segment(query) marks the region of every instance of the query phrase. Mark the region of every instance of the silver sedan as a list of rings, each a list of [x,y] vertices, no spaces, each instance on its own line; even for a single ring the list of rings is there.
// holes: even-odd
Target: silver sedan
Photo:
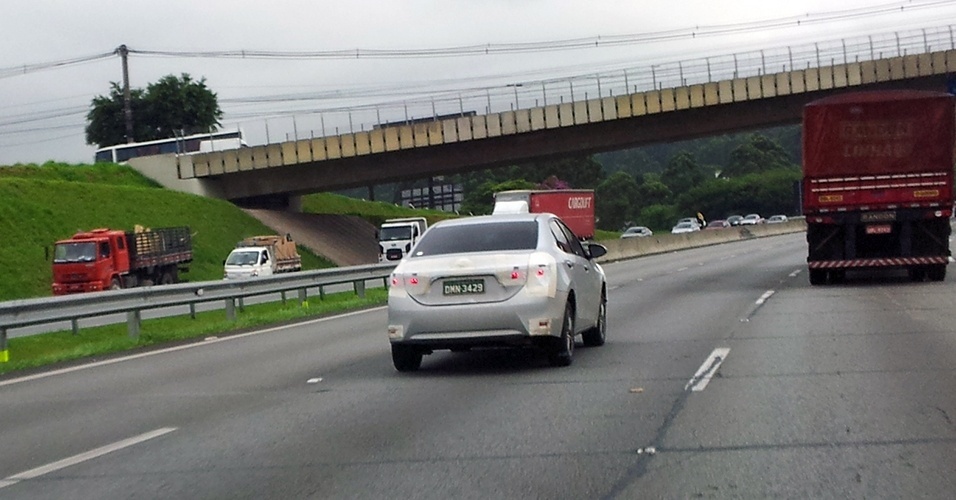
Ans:
[[[472,348],[533,346],[543,350],[552,366],[566,366],[572,363],[576,336],[580,335],[585,346],[599,346],[605,343],[607,291],[604,271],[595,259],[608,252],[603,245],[580,241],[557,216],[550,214],[518,214],[472,217],[442,221],[429,228],[410,254],[398,264],[390,278],[387,333],[390,341],[394,366],[398,371],[413,371],[420,367],[423,355],[442,349],[467,350]]]

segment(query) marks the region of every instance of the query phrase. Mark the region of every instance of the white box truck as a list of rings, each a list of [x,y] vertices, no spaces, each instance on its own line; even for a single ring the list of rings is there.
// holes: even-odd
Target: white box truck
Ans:
[[[427,220],[423,217],[388,219],[381,226],[378,231],[379,261],[381,262],[401,260],[415,245],[427,228]]]

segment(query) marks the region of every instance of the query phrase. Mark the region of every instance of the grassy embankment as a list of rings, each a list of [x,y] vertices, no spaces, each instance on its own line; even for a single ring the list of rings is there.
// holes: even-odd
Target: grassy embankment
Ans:
[[[52,244],[57,240],[69,237],[76,231],[104,227],[129,229],[138,224],[149,227],[189,226],[193,235],[194,258],[189,272],[180,276],[185,281],[217,280],[222,278],[222,260],[240,239],[273,231],[228,202],[165,190],[128,167],[113,165],[68,165],[48,163],[44,165],[0,167],[0,268],[5,270],[0,282],[0,301],[50,296]],[[10,361],[0,364],[0,373],[197,337],[384,303],[385,291],[370,289],[363,300],[351,293],[327,294],[325,300],[312,299],[305,307],[294,300],[282,303],[247,306],[235,323],[227,321],[223,312],[200,313],[194,321],[188,317],[144,320],[139,340],[129,339],[124,325],[82,328],[79,336],[62,332],[10,339],[7,345]],[[361,215],[361,207],[342,197],[319,195],[307,201],[310,211]],[[333,267],[331,262],[299,247],[305,270]],[[387,203],[374,208],[375,215],[385,217],[406,215],[405,211],[389,214]],[[333,205],[330,210],[322,210],[325,203]]]

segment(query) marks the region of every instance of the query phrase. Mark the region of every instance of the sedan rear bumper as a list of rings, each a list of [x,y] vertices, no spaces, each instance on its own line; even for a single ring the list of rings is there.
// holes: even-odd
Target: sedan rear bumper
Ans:
[[[510,346],[531,344],[534,337],[560,336],[567,295],[560,292],[554,297],[538,297],[520,293],[503,302],[428,306],[422,305],[407,297],[390,297],[388,311],[388,332],[390,341],[394,344],[414,345],[436,349],[478,346]]]

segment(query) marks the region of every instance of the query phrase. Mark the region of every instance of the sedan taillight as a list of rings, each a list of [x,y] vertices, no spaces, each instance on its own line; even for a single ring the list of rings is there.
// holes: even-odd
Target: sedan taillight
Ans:
[[[547,253],[540,252],[536,252],[529,257],[528,274],[526,281],[526,290],[531,295],[554,297],[556,293],[557,281],[557,263],[553,256]]]
[[[427,291],[430,283],[430,279],[417,273],[405,274],[397,273],[393,273],[390,278],[390,282],[389,293],[416,295],[421,295]]]

